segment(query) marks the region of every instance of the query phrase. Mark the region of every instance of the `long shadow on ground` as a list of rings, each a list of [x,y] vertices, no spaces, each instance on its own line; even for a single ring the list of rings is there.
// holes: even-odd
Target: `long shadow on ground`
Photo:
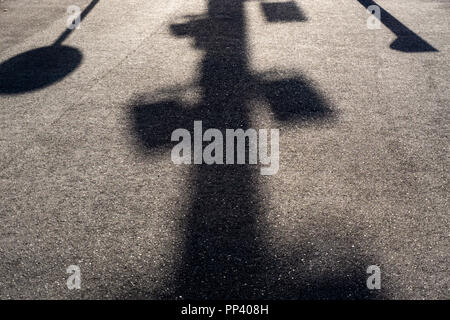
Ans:
[[[316,249],[306,241],[297,245],[291,252],[272,253],[263,239],[265,225],[260,223],[265,210],[258,181],[260,173],[257,166],[245,165],[195,165],[193,178],[185,188],[192,190],[191,204],[188,209],[183,260],[176,272],[174,283],[169,285],[173,289],[161,298],[180,299],[351,299],[380,297],[366,289],[366,268],[374,261],[360,252],[336,261],[335,268],[320,272],[309,269],[301,260],[315,255]],[[263,75],[253,75],[248,69],[246,47],[246,36],[243,0],[208,0],[208,16],[190,17],[188,22],[171,26],[173,33],[178,36],[195,38],[196,47],[205,51],[199,84],[203,93],[202,101],[194,108],[185,108],[176,98],[153,102],[136,101],[132,106],[133,135],[137,135],[140,145],[150,151],[163,147],[169,148],[174,145],[170,140],[171,134],[177,128],[192,129],[194,120],[203,120],[203,129],[216,128],[224,133],[226,128],[251,128],[248,101],[255,97],[263,97],[270,102],[275,118],[284,123],[317,123],[334,121],[334,111],[304,76],[285,79],[272,79]],[[159,294],[147,292],[145,288],[135,288],[126,294],[128,298],[143,298]],[[330,248],[347,244],[328,243]],[[298,230],[299,233],[309,234],[306,230]]]

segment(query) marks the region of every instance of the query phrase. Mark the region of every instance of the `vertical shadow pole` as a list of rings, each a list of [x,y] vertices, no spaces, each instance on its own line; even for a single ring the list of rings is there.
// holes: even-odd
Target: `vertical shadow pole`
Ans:
[[[262,250],[257,240],[256,220],[259,210],[259,199],[255,179],[257,168],[246,165],[207,165],[203,164],[194,166],[193,185],[195,189],[187,220],[185,246],[183,261],[176,280],[177,290],[177,297],[200,299],[242,298],[260,297],[262,278],[257,275],[262,263],[258,255]],[[208,128],[218,128],[225,137],[225,128],[241,128],[245,130],[250,126],[249,113],[246,106],[247,102],[245,83],[253,80],[248,71],[246,47],[246,36],[243,0],[208,0],[208,15],[194,30],[197,43],[205,49],[200,84],[205,90],[200,113],[204,131]]]

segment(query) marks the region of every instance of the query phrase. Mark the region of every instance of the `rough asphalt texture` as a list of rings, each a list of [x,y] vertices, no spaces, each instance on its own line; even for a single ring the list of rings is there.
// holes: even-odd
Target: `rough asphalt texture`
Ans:
[[[368,0],[278,1],[208,0],[110,0],[106,1],[70,0],[1,0],[0,5],[0,195],[0,298],[37,299],[121,298],[144,299],[226,298],[323,299],[450,299],[449,166],[450,3],[446,0],[377,0],[385,19],[379,31],[366,28]],[[192,130],[194,120],[202,120],[205,128],[280,128],[280,170],[275,176],[261,176],[256,165],[174,165],[171,160],[170,132],[179,127]],[[66,34],[67,6],[91,7],[78,30]],[[369,291],[366,287],[366,269],[370,264],[381,266],[382,290]],[[78,264],[82,274],[81,290],[66,289],[66,267]],[[63,44],[51,46],[61,36]]]

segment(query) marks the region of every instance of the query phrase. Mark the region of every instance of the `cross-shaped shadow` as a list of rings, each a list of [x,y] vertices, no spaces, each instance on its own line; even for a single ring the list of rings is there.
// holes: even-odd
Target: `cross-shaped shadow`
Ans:
[[[193,179],[186,187],[187,192],[191,192],[192,198],[185,229],[183,260],[177,271],[172,292],[164,298],[205,299],[300,298],[360,298],[370,296],[365,284],[365,270],[370,263],[368,258],[363,257],[356,262],[341,265],[342,268],[321,276],[313,275],[301,265],[299,251],[306,256],[314,254],[314,248],[302,242],[287,260],[280,260],[267,249],[267,245],[261,238],[264,226],[260,223],[264,208],[258,181],[259,169],[254,165],[193,165]],[[133,130],[144,147],[150,151],[175,145],[170,141],[171,133],[178,128],[193,129],[193,120],[202,120],[204,128],[216,128],[224,132],[226,128],[251,128],[249,102],[253,97],[263,97],[270,103],[276,119],[283,123],[334,122],[334,112],[327,102],[303,76],[284,79],[271,79],[270,75],[253,74],[249,69],[247,61],[244,0],[208,0],[208,15],[197,17],[190,17],[188,22],[171,26],[173,34],[179,37],[192,37],[195,41],[195,46],[205,52],[201,67],[201,76],[199,83],[203,93],[201,102],[193,108],[187,108],[175,98],[151,103],[136,103],[132,105]],[[145,288],[135,291],[135,298],[145,297]],[[288,272],[293,265],[296,269],[295,274]]]

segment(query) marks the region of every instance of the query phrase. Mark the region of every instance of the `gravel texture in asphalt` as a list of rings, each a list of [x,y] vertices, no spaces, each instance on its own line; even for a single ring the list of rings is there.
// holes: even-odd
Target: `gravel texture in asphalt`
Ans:
[[[77,0],[0,0],[0,299],[190,299],[450,299],[449,158],[450,6],[448,0],[303,0],[246,1],[242,0]],[[260,175],[261,165],[173,164],[171,133],[181,127],[193,133],[194,121],[202,121],[203,129],[214,128],[225,134],[226,129],[279,129],[279,171],[273,175]],[[366,285],[368,266],[381,267],[381,290],[369,290]],[[67,30],[69,5],[78,5],[83,13],[80,29]],[[69,265],[80,266],[81,290],[69,290],[66,285]],[[379,5],[382,21],[377,29],[367,27],[376,25],[365,8]]]

